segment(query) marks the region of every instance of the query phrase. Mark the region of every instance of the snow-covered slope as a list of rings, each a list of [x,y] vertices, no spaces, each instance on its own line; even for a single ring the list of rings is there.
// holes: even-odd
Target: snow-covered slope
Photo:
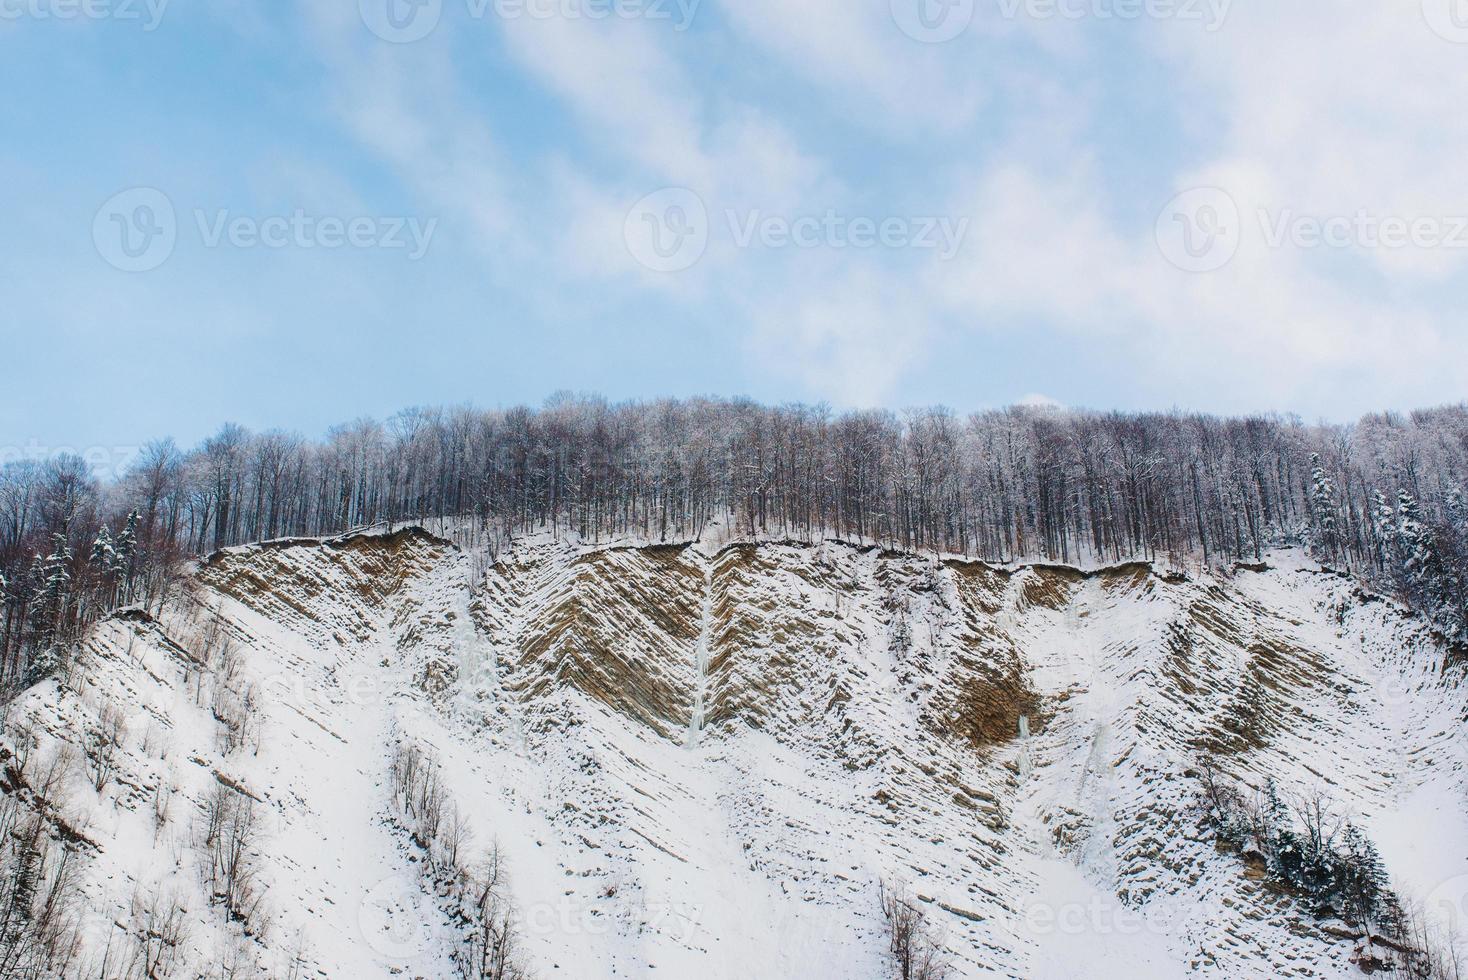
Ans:
[[[1162,577],[1140,564],[1089,573],[1041,566],[1005,570],[832,543],[590,549],[547,538],[521,544],[480,575],[470,557],[421,530],[320,542],[283,542],[226,551],[204,562],[157,616],[131,611],[99,625],[70,674],[37,686],[8,708],[5,758],[40,757],[69,741],[77,761],[47,796],[54,833],[75,835],[85,907],[85,956],[95,965],[140,927],[137,896],[167,896],[183,918],[173,976],[200,976],[225,957],[267,976],[455,976],[449,954],[464,934],[392,802],[389,768],[404,743],[430,751],[469,830],[466,864],[498,845],[526,962],[539,977],[891,977],[880,885],[903,885],[925,912],[961,977],[1331,977],[1352,975],[1350,946],[1213,845],[1193,809],[1195,759],[1207,750],[1231,776],[1256,787],[1271,775],[1285,792],[1321,789],[1369,831],[1408,894],[1441,894],[1468,871],[1463,690],[1421,621],[1288,553],[1228,577]],[[255,820],[244,848],[258,906],[231,920],[203,885],[208,811],[229,795],[246,797]]]

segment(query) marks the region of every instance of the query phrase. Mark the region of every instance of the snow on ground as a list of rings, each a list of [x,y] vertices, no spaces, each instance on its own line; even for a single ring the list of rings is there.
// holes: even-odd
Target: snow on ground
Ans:
[[[1418,621],[1289,555],[1272,556],[1272,570],[1190,580],[1133,566],[1087,573],[1052,567],[998,570],[841,544],[600,548],[543,538],[522,542],[492,566],[420,531],[326,543],[284,542],[215,555],[156,623],[135,615],[99,626],[76,678],[31,691],[10,714],[33,717],[50,738],[82,742],[105,702],[125,704],[128,720],[117,780],[100,794],[77,773],[70,807],[97,847],[87,860],[91,945],[106,944],[137,886],[175,891],[190,912],[189,962],[206,963],[239,932],[202,893],[193,833],[204,800],[224,784],[258,797],[265,821],[255,854],[271,929],[241,945],[268,976],[296,955],[323,977],[450,976],[454,927],[417,875],[420,853],[391,818],[387,766],[400,739],[432,748],[481,854],[496,843],[507,860],[525,953],[540,977],[883,977],[891,973],[878,895],[883,882],[907,889],[964,977],[1346,976],[1348,949],[1245,875],[1237,857],[1217,852],[1198,825],[1188,770],[1205,746],[1250,786],[1272,776],[1287,793],[1322,788],[1373,835],[1394,875],[1439,902],[1468,869],[1460,686]],[[258,689],[258,747],[228,748],[185,651],[213,616],[241,651],[239,677]],[[173,809],[159,827],[153,812],[159,785],[175,788]]]

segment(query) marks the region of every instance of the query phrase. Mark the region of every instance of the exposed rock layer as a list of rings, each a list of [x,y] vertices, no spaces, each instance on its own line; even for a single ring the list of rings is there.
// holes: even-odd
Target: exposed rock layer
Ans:
[[[586,549],[551,540],[522,544],[477,579],[467,556],[423,531],[393,535],[237,548],[209,558],[161,615],[123,614],[97,628],[72,679],[33,689],[10,711],[9,740],[25,726],[82,748],[107,703],[123,704],[127,719],[115,778],[99,793],[78,775],[66,805],[74,832],[98,843],[86,860],[95,944],[138,886],[173,889],[190,911],[189,958],[206,961],[231,932],[199,889],[188,840],[199,803],[221,782],[257,798],[269,815],[256,857],[269,890],[270,933],[246,946],[263,971],[274,971],[300,939],[308,962],[328,976],[444,975],[454,932],[430,898],[397,894],[411,878],[413,847],[386,822],[388,745],[406,737],[434,749],[481,850],[497,839],[509,863],[528,956],[542,976],[886,977],[878,881],[905,881],[938,929],[960,976],[1061,976],[1089,956],[1131,976],[1346,976],[1348,948],[1213,848],[1191,811],[1193,760],[1209,751],[1236,777],[1255,785],[1272,775],[1288,793],[1324,785],[1343,811],[1383,830],[1383,847],[1404,876],[1417,873],[1414,854],[1390,839],[1401,806],[1428,793],[1462,798],[1462,697],[1443,654],[1419,621],[1285,555],[1280,567],[1187,581],[1132,564],[1088,574],[1049,565],[1006,570],[829,543]],[[209,623],[238,649],[237,684],[255,684],[259,747],[221,749],[208,688],[225,682],[195,661]],[[171,816],[154,826],[160,786],[175,799]],[[1457,873],[1464,856],[1446,848],[1439,871]]]

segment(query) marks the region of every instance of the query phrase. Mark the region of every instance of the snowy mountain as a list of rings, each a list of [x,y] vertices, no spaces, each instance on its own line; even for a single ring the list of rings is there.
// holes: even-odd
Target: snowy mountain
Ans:
[[[4,815],[31,892],[58,895],[54,941],[79,943],[68,972],[88,976],[457,977],[469,956],[510,945],[523,973],[539,977],[874,978],[897,976],[882,896],[903,895],[956,977],[1341,977],[1359,975],[1360,931],[1280,888],[1252,855],[1222,846],[1200,812],[1200,758],[1240,788],[1320,801],[1371,839],[1404,899],[1421,899],[1445,929],[1468,891],[1464,693],[1451,653],[1419,618],[1289,551],[1232,572],[1186,575],[1137,563],[1085,572],[1058,566],[996,567],[827,542],[593,548],[548,536],[524,539],[492,563],[418,528],[386,534],[278,542],[226,550],[200,562],[160,606],[120,612],[91,629],[79,660],[10,704],[3,723]]]

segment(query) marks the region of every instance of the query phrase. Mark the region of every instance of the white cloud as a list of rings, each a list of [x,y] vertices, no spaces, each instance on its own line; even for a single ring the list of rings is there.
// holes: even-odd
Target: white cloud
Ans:
[[[970,122],[985,102],[992,87],[992,62],[978,55],[979,26],[971,23],[959,37],[942,44],[924,44],[902,33],[894,19],[889,0],[804,0],[800,4],[773,0],[744,0],[726,7],[728,16],[743,35],[783,60],[792,71],[822,85],[842,99],[844,108],[865,124],[905,130],[954,130]]]
[[[1155,137],[1185,162],[1156,183],[1152,211],[1123,201],[1115,170],[1143,151],[1111,128],[1131,110],[1106,92],[1104,52],[1116,29],[1063,22],[980,23],[948,45],[920,45],[897,32],[886,4],[819,0],[793,8],[752,0],[726,11],[742,36],[820,86],[858,127],[898,134],[908,151],[930,135],[916,179],[865,170],[862,160],[823,154],[802,107],[747,104],[702,65],[694,36],[628,20],[524,19],[476,25],[461,39],[449,20],[418,46],[380,45],[366,38],[351,9],[303,3],[324,42],[337,107],[355,136],[436,209],[468,210],[485,248],[546,275],[526,288],[660,293],[704,320],[720,318],[749,338],[752,363],[844,404],[887,398],[921,368],[952,323],[983,331],[1028,329],[1037,366],[1068,336],[1114,344],[1149,389],[1213,407],[1319,406],[1335,413],[1453,397],[1466,342],[1428,288],[1462,274],[1468,250],[1269,248],[1258,216],[1468,215],[1468,190],[1459,173],[1468,137],[1448,124],[1468,101],[1465,49],[1432,36],[1412,4],[1236,4],[1222,30],[1208,33],[1195,24],[1124,25],[1167,72],[1181,135],[1159,118]],[[973,220],[968,242],[955,262],[891,254],[777,254],[733,247],[724,228],[726,209],[797,216],[865,198],[897,211],[914,192],[947,201],[947,214]],[[563,103],[595,153],[533,160],[499,145],[455,71],[452,55],[490,50],[499,42],[526,74]],[[1239,254],[1222,270],[1194,276],[1169,266],[1153,240],[1152,217],[1172,194],[1196,186],[1225,187],[1245,214]],[[633,201],[664,186],[690,187],[703,197],[716,231],[701,262],[677,276],[651,274],[632,261],[623,241],[623,222]],[[1016,110],[992,129],[970,132],[998,94]],[[1018,41],[1028,55],[981,58],[999,34]]]
[[[975,218],[975,233],[959,263],[928,269],[932,295],[960,316],[992,325],[1041,323],[1046,330],[1088,338],[1106,337],[1128,352],[1140,375],[1191,400],[1206,395],[1215,405],[1295,405],[1326,397],[1334,410],[1403,399],[1420,386],[1437,386],[1438,398],[1448,396],[1454,369],[1440,358],[1468,352],[1429,312],[1385,298],[1314,270],[1308,254],[1266,247],[1259,229],[1246,226],[1243,245],[1230,265],[1209,274],[1193,274],[1171,267],[1158,248],[1150,228],[1124,229],[1107,217],[1105,184],[1090,168],[1040,172],[1013,165],[984,177],[968,199]],[[1219,169],[1202,171],[1183,179],[1203,185],[1248,186],[1247,174]],[[1377,382],[1374,390],[1338,390],[1341,379],[1367,373]]]
[[[447,30],[417,45],[390,45],[373,38],[365,29],[352,4],[320,4],[305,0],[299,5],[327,68],[331,110],[363,146],[389,165],[431,210],[465,218],[483,247],[493,248],[504,242],[517,226],[511,177],[492,133],[461,92],[447,48]]]
[[[1419,2],[1343,3],[1334,0],[1295,0],[1285,4],[1237,4],[1224,30],[1212,35],[1175,31],[1158,32],[1160,48],[1176,69],[1191,75],[1198,91],[1216,100],[1223,131],[1216,134],[1213,169],[1225,174],[1241,170],[1258,178],[1246,204],[1276,211],[1287,208],[1317,216],[1352,215],[1363,208],[1378,215],[1421,216],[1468,215],[1468,187],[1462,179],[1462,161],[1468,153],[1468,130],[1453,123],[1468,102],[1468,46],[1448,43],[1429,30]],[[1403,249],[1372,251],[1367,257],[1385,273],[1437,277],[1464,269],[1468,251]]]
[[[791,274],[778,289],[753,291],[742,308],[753,329],[749,335],[750,356],[779,378],[794,381],[843,407],[869,407],[889,403],[904,377],[928,359],[935,325],[911,290],[866,266],[830,262],[829,256],[797,257]]]
[[[1153,33],[1178,78],[1180,111],[1221,123],[1200,131],[1198,162],[1155,189],[1156,208],[1189,187],[1221,187],[1236,199],[1243,214],[1240,251],[1226,268],[1206,274],[1187,274],[1169,265],[1154,242],[1152,224],[1129,219],[1107,174],[1095,162],[1107,147],[1079,136],[1084,127],[1059,128],[994,155],[954,197],[954,212],[973,215],[975,233],[958,264],[928,268],[929,294],[942,309],[992,330],[1014,325],[1088,338],[1110,337],[1155,389],[1230,407],[1318,404],[1336,414],[1457,397],[1468,337],[1425,284],[1463,274],[1468,249],[1272,247],[1264,227],[1286,216],[1468,216],[1468,187],[1461,180],[1460,161],[1468,156],[1468,133],[1443,125],[1468,103],[1468,74],[1461,70],[1467,48],[1446,44],[1428,32],[1412,6],[1305,3],[1238,6],[1224,29],[1213,35],[1171,24]]]

